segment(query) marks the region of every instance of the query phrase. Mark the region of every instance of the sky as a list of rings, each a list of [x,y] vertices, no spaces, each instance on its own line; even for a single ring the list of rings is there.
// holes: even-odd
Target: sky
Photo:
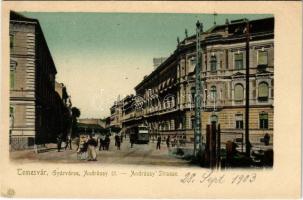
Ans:
[[[135,94],[134,87],[142,81],[144,76],[152,72],[153,68],[153,58],[158,57],[168,57],[176,49],[178,36],[182,42],[185,36],[185,28],[190,36],[195,33],[195,24],[197,20],[203,23],[205,31],[214,25],[214,15],[208,14],[186,14],[134,13],[46,13],[21,12],[27,17],[38,19],[41,26],[49,48],[56,66],[57,71],[56,80],[65,84],[68,92],[71,96],[73,105],[79,108],[81,112],[80,118],[103,118],[110,115],[110,108],[117,99],[119,95],[122,98],[129,94]],[[273,16],[268,14],[256,15],[231,15],[219,14],[215,17],[217,25],[225,23],[226,18],[230,20],[243,18],[256,19]]]

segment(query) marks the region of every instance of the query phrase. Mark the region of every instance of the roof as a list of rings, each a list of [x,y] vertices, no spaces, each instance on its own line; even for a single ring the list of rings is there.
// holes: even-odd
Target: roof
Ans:
[[[56,75],[57,72],[52,56],[49,49],[48,45],[46,41],[40,24],[38,20],[36,19],[26,17],[23,15],[14,11],[10,11],[10,21],[14,21],[27,22],[35,23],[37,28],[37,31],[41,33],[40,35],[41,35],[42,42],[45,44],[46,48],[47,51],[50,57],[52,64]]]
[[[97,124],[90,124],[78,123],[78,127],[81,129],[93,129],[97,131],[102,131],[106,129]]]
[[[251,34],[262,32],[272,31],[273,33],[274,27],[274,17],[268,17],[270,18],[265,18],[253,20],[248,21],[252,26],[251,30]],[[172,55],[171,55],[162,63],[152,72],[143,79],[140,83],[135,86],[135,90],[139,89],[139,87],[140,87],[152,77],[173,61],[179,52],[180,47],[178,46]],[[247,23],[247,19],[243,18],[245,19],[233,20],[230,23],[218,25],[215,25],[203,33],[209,34],[224,30],[228,26],[231,30],[229,31],[233,31],[237,25],[238,26],[244,25]],[[195,34],[185,38],[182,42],[181,40],[180,44],[185,44],[185,40],[192,39],[193,39],[197,36]],[[217,38],[212,38],[215,39]]]

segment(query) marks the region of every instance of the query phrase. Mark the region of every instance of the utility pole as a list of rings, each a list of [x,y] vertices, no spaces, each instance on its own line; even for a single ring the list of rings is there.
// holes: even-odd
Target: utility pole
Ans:
[[[202,24],[198,21],[197,20],[196,27],[196,54],[195,83],[195,117],[194,136],[194,140],[195,138],[194,145],[194,153],[193,151],[194,156],[196,156],[198,148],[199,148],[201,141],[201,119],[200,115],[201,109],[201,82],[200,78],[201,66],[201,59],[202,61],[200,42],[200,35],[203,31],[203,24]],[[199,146],[196,145],[199,144]]]
[[[250,24],[248,20],[246,22],[246,84],[245,107],[245,136],[246,152],[246,156],[250,157],[250,152],[251,146],[249,138],[249,95],[250,90],[249,87],[249,77],[250,73],[249,68],[250,68],[249,63],[250,47],[249,49],[250,33]]]

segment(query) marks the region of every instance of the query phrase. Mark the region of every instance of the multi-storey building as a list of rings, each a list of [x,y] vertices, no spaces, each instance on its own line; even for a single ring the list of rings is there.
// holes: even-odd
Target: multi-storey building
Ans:
[[[110,115],[111,113],[110,120],[110,126],[113,127],[122,128],[122,113],[123,105],[123,101],[119,100],[119,97],[118,100],[114,102],[114,104],[110,109]]]
[[[228,19],[224,25],[216,25],[201,34],[202,61],[201,78],[202,91],[200,95],[202,99],[201,124],[202,134],[205,138],[206,125],[213,123],[220,124],[222,132],[222,140],[239,135],[244,135],[245,121],[245,82],[246,36],[245,29],[247,20],[236,20],[229,23]],[[194,123],[195,117],[194,106],[195,84],[196,50],[196,36],[192,35],[180,42],[173,54],[135,87],[137,97],[143,105],[140,109],[133,109],[132,114],[136,116],[123,123],[125,127],[135,124],[144,123],[148,124],[152,134],[170,135],[183,137],[190,141],[194,140]],[[250,21],[249,64],[250,77],[249,78],[250,92],[249,96],[250,110],[249,126],[250,132],[250,140],[253,145],[259,143],[266,132],[270,135],[270,143],[273,138],[273,114],[274,80],[274,17]],[[133,101],[137,105],[139,101]]]
[[[9,28],[10,40],[10,142],[12,150],[17,149],[33,148],[35,144],[43,144],[48,142],[55,141],[57,135],[60,134],[61,121],[59,116],[61,115],[60,99],[55,91],[55,82],[56,68],[45,39],[38,20],[28,18],[11,11]]]

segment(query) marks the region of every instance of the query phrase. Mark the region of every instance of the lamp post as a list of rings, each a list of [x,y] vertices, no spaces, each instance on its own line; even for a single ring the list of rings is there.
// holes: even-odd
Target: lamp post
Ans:
[[[248,20],[246,22],[246,88],[245,93],[246,91],[245,100],[245,136],[246,152],[246,156],[250,157],[250,152],[251,146],[249,138],[249,90],[249,74],[250,76],[249,67],[249,54],[250,48],[249,50],[250,32],[250,24]]]
[[[194,149],[193,153],[194,157],[195,157],[198,151],[197,151],[200,146],[201,140],[201,119],[200,115],[201,109],[201,91],[200,93],[201,87],[200,73],[201,71],[201,63],[203,62],[200,62],[202,58],[201,54],[200,39],[200,35],[203,31],[203,24],[198,21],[197,20],[196,27],[196,54],[195,83],[195,117],[194,136]],[[196,145],[199,144],[199,146]]]

